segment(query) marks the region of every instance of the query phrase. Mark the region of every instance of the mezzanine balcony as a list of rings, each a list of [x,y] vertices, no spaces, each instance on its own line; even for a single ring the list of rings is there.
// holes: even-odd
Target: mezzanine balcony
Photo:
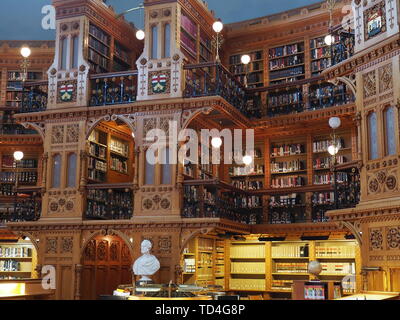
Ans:
[[[41,192],[39,187],[29,187],[19,188],[17,195],[14,191],[12,186],[9,191],[4,193],[5,189],[0,196],[0,226],[10,222],[25,222],[36,221],[40,219],[41,213]]]
[[[132,188],[133,190],[133,185],[128,183],[123,183],[119,184],[91,184],[86,186],[87,205],[84,217],[87,220],[130,220],[133,216],[133,208],[134,198]]]

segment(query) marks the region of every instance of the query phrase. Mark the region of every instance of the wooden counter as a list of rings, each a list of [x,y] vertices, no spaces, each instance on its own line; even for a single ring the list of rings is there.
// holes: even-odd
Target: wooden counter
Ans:
[[[47,300],[54,299],[55,291],[51,289],[47,290],[42,287],[42,279],[27,279],[25,280],[0,280],[0,300]]]

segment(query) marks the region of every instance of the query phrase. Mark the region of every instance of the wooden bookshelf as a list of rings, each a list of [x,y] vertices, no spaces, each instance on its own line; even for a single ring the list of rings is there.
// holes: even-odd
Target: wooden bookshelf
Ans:
[[[181,256],[182,276],[181,280],[183,284],[194,284],[205,287],[217,285],[225,289],[225,278],[226,274],[225,259],[225,240],[212,236],[204,236],[200,237],[197,237],[189,241]]]
[[[292,43],[270,48],[268,53],[269,61],[268,68],[269,66],[269,84],[272,85],[276,84],[287,83],[297,81],[305,78],[304,41],[299,41],[301,42]]]
[[[36,251],[34,247],[30,241],[20,240],[17,242],[2,242],[0,245],[0,280],[8,280],[29,279],[33,278],[37,262],[37,256]]]
[[[230,259],[229,282],[229,290],[234,291],[244,291],[248,292],[255,291],[259,292],[262,291],[266,291],[267,283],[266,284],[267,272],[266,268],[267,264],[267,248],[265,243],[256,241],[232,241],[230,244]]]
[[[308,272],[308,262],[318,260],[322,265],[324,270],[321,274],[322,281],[339,281],[344,277],[350,274],[355,275],[355,282],[345,284],[344,293],[351,294],[361,290],[361,280],[360,276],[361,266],[361,260],[360,249],[356,242],[352,240],[301,241],[265,242],[249,240],[245,241],[230,241],[230,252],[229,291],[284,293],[291,294],[293,282],[298,280],[309,281],[314,279]]]
[[[255,50],[257,51],[245,52],[233,55],[229,57],[229,71],[237,77],[237,79],[243,83],[245,83],[245,77],[247,77],[247,83],[249,88],[256,88],[264,86],[264,55],[263,50]],[[251,59],[250,65],[246,66],[241,62],[241,57],[244,55],[249,55]]]
[[[93,130],[88,140],[89,147],[88,170],[88,178],[91,183],[123,183],[132,181],[133,177],[133,140],[127,130],[118,129],[113,125],[107,125],[103,124],[97,129]]]

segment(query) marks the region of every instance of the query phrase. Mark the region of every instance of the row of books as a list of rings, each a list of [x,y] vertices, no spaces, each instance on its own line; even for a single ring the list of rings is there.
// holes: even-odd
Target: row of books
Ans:
[[[126,160],[121,160],[120,158],[116,157],[111,157],[111,170],[115,171],[125,174],[129,173],[128,172],[128,161]]]
[[[306,165],[305,162],[298,159],[294,160],[285,162],[272,162],[271,165],[271,173],[286,173],[304,170],[306,169]]]
[[[265,257],[265,248],[264,244],[232,244],[230,250],[230,258],[233,259],[238,259],[253,258],[264,259]]]
[[[100,66],[100,67],[104,69],[108,69],[109,60],[103,56],[102,56],[95,51],[90,48],[89,49],[89,59],[96,64]]]
[[[0,260],[0,272],[16,272],[21,270],[21,263],[15,260]]]
[[[0,196],[13,196],[14,194],[13,189],[14,191],[14,186],[11,184],[0,184]]]
[[[197,26],[190,18],[183,14],[181,16],[181,24],[184,29],[194,37],[198,36],[197,35],[198,29],[197,31]]]
[[[23,183],[36,183],[37,181],[38,176],[36,172],[19,172],[18,175],[18,182]],[[0,182],[7,183],[15,183],[16,177],[16,173],[14,172],[0,172]]]
[[[339,85],[341,84],[333,86],[331,85],[326,85],[315,87],[311,87],[310,90],[310,98],[313,99],[317,99],[321,98],[334,96],[339,95],[346,95],[347,93],[347,89],[345,85]]]
[[[231,262],[231,273],[239,273],[260,274],[265,274],[266,270],[266,264],[263,262]]]
[[[31,257],[32,255],[32,249],[28,247],[18,246],[12,247],[0,246],[0,257],[5,258],[15,258]]]
[[[270,201],[270,206],[272,207],[285,206],[289,206],[301,204],[301,199],[300,195],[296,193],[294,193],[287,195],[271,196]]]
[[[126,143],[115,139],[111,139],[110,147],[110,151],[112,151],[124,156],[127,157],[129,156],[129,145]]]
[[[328,158],[320,158],[314,159],[313,164],[313,168],[316,169],[326,169],[330,168],[331,164],[332,158],[326,157]],[[343,164],[348,161],[347,160],[345,156],[336,156],[337,164]]]
[[[355,256],[355,246],[345,245],[347,246],[332,246],[327,244],[325,245],[317,245],[315,251],[316,257],[319,258],[333,257],[354,258]]]
[[[317,175],[314,175],[314,184],[317,185],[322,185],[331,184],[335,182],[334,179],[334,174],[330,172],[329,173]],[[348,181],[348,177],[347,173],[343,172],[337,172],[336,178],[336,182],[339,183],[343,183]]]
[[[320,47],[328,47],[325,42],[325,37],[318,37],[320,38],[311,39],[310,42],[310,48],[312,49]],[[334,42],[332,43],[336,43],[340,41],[340,37],[337,35],[332,35],[334,38]]]
[[[273,107],[290,104],[301,103],[303,100],[301,91],[297,91],[295,92],[287,93],[276,95],[277,94],[272,94],[268,96],[268,107]]]
[[[254,62],[250,64],[248,66],[241,64],[229,66],[231,67],[229,69],[231,73],[236,74],[243,74],[247,73],[258,72],[262,73],[263,71],[263,62],[259,61],[260,62]]]
[[[107,148],[94,143],[91,143],[89,147],[89,154],[92,156],[106,160],[106,156]]]
[[[106,44],[109,45],[110,41],[110,36],[101,29],[92,24],[90,24],[89,29],[89,33],[93,36],[101,41]]]
[[[92,180],[94,180],[98,182],[105,182],[106,178],[106,172],[101,171],[97,170],[94,168],[89,168],[88,171],[88,178]]]
[[[256,51],[258,52],[247,53],[247,55],[249,55],[251,59],[251,61],[262,60],[263,58],[263,52],[261,51]],[[230,57],[230,65],[241,64],[242,64],[241,59],[241,57],[244,55],[242,54],[240,55],[235,55]]]
[[[186,273],[195,273],[196,271],[196,262],[194,258],[185,258],[183,262],[183,272]]]
[[[198,263],[203,267],[208,266],[212,266],[213,262],[213,257],[211,253],[207,253],[201,252],[199,254],[199,258]]]
[[[291,262],[290,263],[276,262],[275,265],[275,272],[278,273],[307,273],[308,271],[308,262],[299,262],[295,263]]]
[[[107,163],[103,161],[99,160],[98,160],[95,158],[90,157],[88,160],[88,168],[90,169],[94,169],[103,172],[107,172]]]
[[[311,71],[314,73],[319,72],[327,68],[331,67],[331,63],[330,59],[320,59],[322,60],[314,61],[311,64]]]
[[[286,78],[293,77],[301,75],[304,75],[304,66],[297,66],[299,67],[294,67],[283,70],[273,71],[271,71],[270,76],[270,81],[273,81],[282,78]]]
[[[129,54],[127,50],[125,49],[120,45],[116,42],[115,41],[114,50],[114,55],[116,56],[124,62],[129,64]]]
[[[280,188],[300,187],[305,185],[305,178],[300,176],[289,176],[285,177],[278,177],[271,179],[271,188],[279,189]]]
[[[279,258],[284,257],[293,258],[308,257],[309,252],[307,243],[304,245],[283,245],[273,246],[272,249],[272,258]]]
[[[311,50],[311,58],[314,59],[318,59],[330,57],[331,51],[330,47],[321,47]]]
[[[266,283],[265,279],[240,279],[233,278],[229,280],[231,281],[230,282],[229,286],[231,290],[240,290],[247,291],[245,290],[252,291],[265,291],[266,287]]]
[[[270,49],[269,50],[269,58],[271,59],[288,55],[290,55],[302,52],[304,51],[303,45],[301,44],[290,44],[292,45],[287,45]]]
[[[36,159],[24,159],[20,161],[18,165],[19,168],[37,168],[38,162]],[[13,156],[4,155],[2,158],[2,167],[5,168],[15,168],[15,161]]]
[[[108,190],[89,190],[87,195],[87,199],[90,200],[97,202],[101,202],[106,203],[114,207],[119,207],[128,208],[132,207],[132,194],[129,192],[119,191],[115,191],[111,194],[108,194]]]
[[[287,156],[292,155],[296,155],[304,153],[305,149],[303,145],[299,144],[283,144],[285,145],[281,145],[273,146],[272,149],[271,156],[274,157]]]
[[[109,47],[106,46],[101,42],[92,37],[89,37],[89,47],[93,49],[94,49],[102,54],[107,57],[109,57]]]
[[[283,58],[271,60],[269,64],[270,71],[285,68],[291,66],[302,64],[304,63],[303,56],[297,55],[293,55],[295,56],[291,56]]]
[[[232,184],[233,186],[239,189],[246,190],[259,190],[263,189],[263,181],[245,181],[235,180],[237,181],[233,181]]]
[[[313,152],[316,153],[323,152],[327,152],[328,147],[331,146],[332,142],[332,140],[325,140],[323,141],[317,141],[313,142]],[[345,140],[341,139],[339,144],[341,149],[345,147],[344,141]]]
[[[214,249],[214,240],[212,239],[203,238],[199,238],[198,241],[198,250],[201,251],[213,251]]]
[[[181,44],[183,44],[184,48],[190,52],[191,53],[195,55],[197,54],[197,49],[196,42],[191,38],[185,32],[181,32]]]
[[[24,80],[22,78],[23,73],[19,71],[10,71],[7,73],[8,79],[8,81],[20,81]],[[27,77],[28,80],[38,80],[41,78],[42,74],[41,72],[28,72]]]
[[[273,279],[271,282],[271,284],[272,288],[283,289],[287,288],[289,292],[290,291],[293,284],[293,280],[277,280]]]
[[[322,264],[321,262],[322,270],[322,274],[326,273],[331,274],[346,275],[351,274],[355,274],[355,264],[354,262],[350,263],[344,262],[338,263],[340,262],[323,262]]]
[[[245,176],[255,174],[264,174],[264,165],[254,165],[254,167],[249,166],[241,167],[231,167],[229,168],[229,172],[230,176]]]
[[[312,199],[312,203],[315,205],[320,205],[333,204],[335,200],[334,196],[334,192],[322,192],[318,193],[314,193]]]

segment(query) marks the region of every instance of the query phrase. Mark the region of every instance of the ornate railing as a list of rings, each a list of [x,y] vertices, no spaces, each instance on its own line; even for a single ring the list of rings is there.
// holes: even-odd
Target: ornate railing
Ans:
[[[41,200],[40,189],[36,188],[32,188],[28,189],[24,188],[25,189],[18,189],[18,194],[15,194],[15,192],[11,193],[8,200],[2,200],[5,202],[12,202],[13,206],[9,207],[8,210],[3,211],[4,207],[0,212],[0,225],[9,222],[37,221],[41,215]]]
[[[10,124],[10,123],[5,124],[0,122],[0,135],[33,135],[38,134],[35,130],[31,129],[24,128],[23,126],[13,123]]]
[[[123,104],[131,103],[136,101],[137,91],[138,76],[138,71],[128,71],[124,72],[102,74],[98,74],[90,76],[91,97],[90,97],[89,106],[99,106]]]
[[[214,96],[220,96],[248,117],[258,117],[259,115],[257,109],[249,108],[247,101],[253,99],[252,95],[249,96],[245,87],[237,80],[235,76],[228,71],[222,64],[213,62],[190,65],[184,65],[185,75],[185,84],[184,97],[189,98],[193,97]]]
[[[46,110],[47,106],[48,96],[48,81],[41,81],[39,82],[29,82],[24,84],[22,96],[22,103],[19,112],[24,113],[34,112],[38,112]]]
[[[85,218],[92,220],[127,220],[133,218],[133,199],[132,184],[98,184],[94,185],[89,185],[86,187],[87,191],[87,207],[85,213]]]
[[[341,39],[336,43],[331,46],[331,65],[333,66],[340,63],[345,60],[348,59],[354,55],[355,39],[354,33],[342,29],[338,29],[332,33]]]

